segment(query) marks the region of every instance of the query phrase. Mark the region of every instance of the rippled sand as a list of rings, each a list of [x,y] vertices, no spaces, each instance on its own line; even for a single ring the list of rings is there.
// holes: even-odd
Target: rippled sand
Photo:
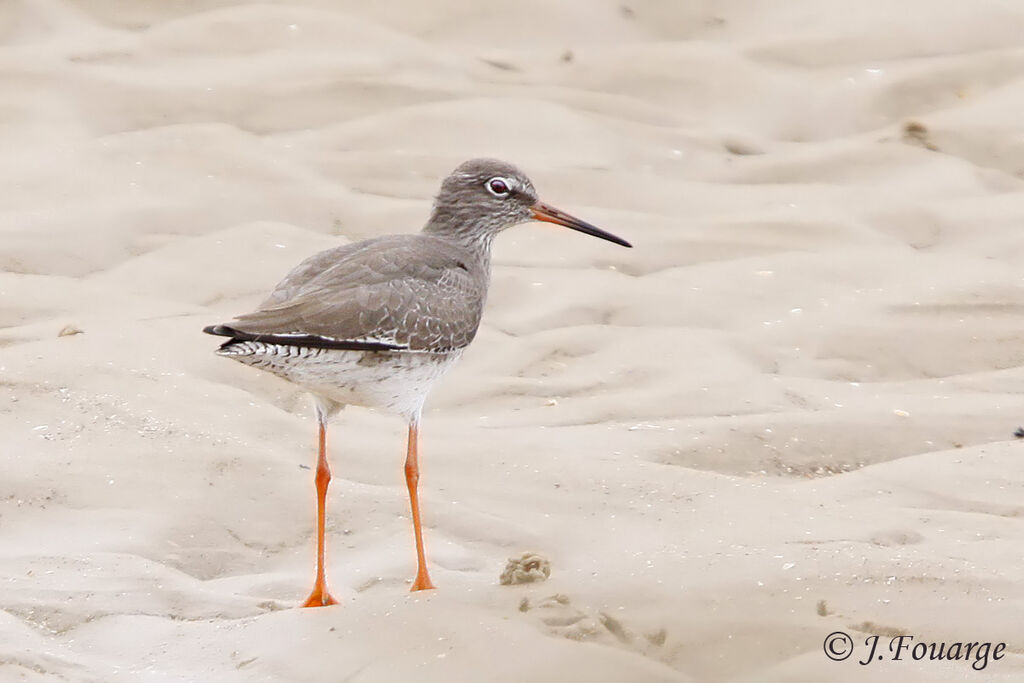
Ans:
[[[0,6],[0,680],[106,681],[661,681],[738,679],[755,681],[1019,679],[1023,674],[1024,457],[1012,431],[1023,422],[1024,202],[1024,11],[1010,3],[862,2],[566,2],[315,2],[13,0]],[[328,565],[339,608],[295,611],[312,578],[314,424],[307,397],[272,378],[216,357],[201,328],[248,309],[297,261],[347,240],[419,229],[440,179],[466,157],[505,157],[531,174],[545,200],[634,241],[633,251],[543,225],[520,226],[498,239],[490,304],[478,339],[431,399],[423,426],[421,490],[436,592],[407,594],[415,565],[402,469],[404,426],[396,419],[352,408],[333,423]],[[1010,652],[980,675],[959,662],[832,662],[821,652],[824,636],[841,629],[856,638],[904,632],[924,641],[1006,641]],[[551,562],[547,581],[500,586],[505,561],[530,551]]]

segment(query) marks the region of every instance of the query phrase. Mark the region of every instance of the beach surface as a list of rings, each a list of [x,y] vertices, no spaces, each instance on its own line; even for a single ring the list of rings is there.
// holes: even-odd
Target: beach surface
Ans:
[[[590,681],[1020,681],[1024,675],[1024,446],[1013,433],[1024,421],[1024,5],[1002,2],[657,2],[653,0],[474,2],[10,0],[0,10],[0,681]],[[322,249],[378,235],[419,230],[441,179],[463,160],[484,155],[509,160],[529,174],[545,201],[632,241],[632,251],[545,224],[518,225],[496,240],[491,294],[478,338],[429,399],[421,430],[421,499],[435,591],[409,593],[416,565],[403,471],[405,426],[400,419],[356,407],[342,411],[329,428],[328,577],[339,607],[299,611],[313,577],[315,425],[309,396],[273,377],[213,355],[218,342],[200,329],[250,310],[295,263]],[[890,642],[902,635],[916,643],[1006,643],[1000,660],[891,660]],[[551,562],[547,581],[501,586],[506,560],[533,552]],[[851,657],[832,662],[823,645],[834,631],[852,638]]]

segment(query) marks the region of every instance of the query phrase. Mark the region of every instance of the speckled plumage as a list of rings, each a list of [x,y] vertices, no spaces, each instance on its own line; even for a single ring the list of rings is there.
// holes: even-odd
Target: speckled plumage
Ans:
[[[431,384],[444,373],[472,340],[479,327],[490,274],[490,246],[497,233],[514,224],[538,217],[538,206],[565,225],[625,244],[588,224],[540,204],[533,184],[519,169],[502,161],[480,159],[466,162],[445,178],[424,231],[363,241],[314,254],[295,267],[255,311],[238,316],[233,322],[206,328],[207,333],[229,337],[218,353],[280,376],[312,392],[327,405],[356,404],[391,410],[409,418],[418,415]],[[357,384],[384,382],[407,394],[393,399],[393,392],[358,390]],[[499,178],[510,191],[499,197],[487,184]]]
[[[255,311],[238,316],[234,322],[205,328],[208,333],[230,337],[217,353],[265,369],[305,388],[326,403],[361,405],[392,410],[411,418],[420,410],[431,384],[446,371],[475,336],[481,320],[490,274],[490,253],[493,236],[511,225],[537,218],[537,206],[566,226],[624,243],[587,224],[540,204],[530,179],[509,163],[479,158],[462,164],[443,182],[430,218],[421,233],[380,237],[330,249],[311,256],[291,271]],[[329,390],[374,381],[384,373],[404,377],[407,395],[400,400],[381,400],[381,391]],[[503,197],[488,189],[489,181],[502,180],[510,191]]]
[[[483,255],[440,237],[418,234],[383,237],[331,249],[312,256],[288,274],[256,311],[238,317],[229,328],[245,333],[267,336],[301,334],[332,340],[384,344],[397,351],[445,353],[463,348],[471,342],[479,325],[486,293],[487,265]]]

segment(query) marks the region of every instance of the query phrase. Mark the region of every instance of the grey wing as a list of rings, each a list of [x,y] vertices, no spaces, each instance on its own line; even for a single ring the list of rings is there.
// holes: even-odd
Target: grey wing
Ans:
[[[387,242],[389,238],[380,238],[344,245],[319,252],[307,258],[294,268],[277,284],[272,292],[260,305],[260,309],[271,307],[298,297],[308,288],[314,285],[324,273],[341,264],[355,260],[368,249],[372,249],[376,244]]]
[[[465,347],[475,336],[482,312],[484,292],[459,259],[445,250],[403,241],[392,243],[375,240],[371,247],[350,252],[330,250],[301,265],[285,279],[257,311],[238,317],[237,321],[222,327],[243,334],[235,336],[265,341],[348,349],[447,352]],[[315,261],[321,258],[335,263],[317,272]]]

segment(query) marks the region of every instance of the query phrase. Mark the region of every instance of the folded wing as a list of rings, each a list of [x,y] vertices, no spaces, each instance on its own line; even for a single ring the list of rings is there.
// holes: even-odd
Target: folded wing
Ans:
[[[451,249],[450,245],[425,235],[409,235],[376,239],[319,253],[296,267],[255,311],[226,324],[205,328],[208,333],[231,337],[227,344],[250,340],[289,345],[369,351],[391,350],[447,353],[467,346],[476,334],[483,308],[483,287],[470,274],[466,262],[470,256]]]

